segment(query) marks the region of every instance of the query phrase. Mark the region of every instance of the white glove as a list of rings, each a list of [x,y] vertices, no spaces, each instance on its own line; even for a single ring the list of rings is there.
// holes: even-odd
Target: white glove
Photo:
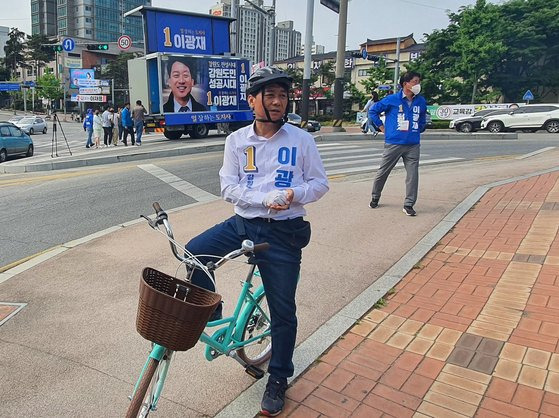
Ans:
[[[271,190],[265,197],[262,203],[265,207],[269,207],[273,205],[277,205],[282,206],[288,204],[287,191],[283,190]]]

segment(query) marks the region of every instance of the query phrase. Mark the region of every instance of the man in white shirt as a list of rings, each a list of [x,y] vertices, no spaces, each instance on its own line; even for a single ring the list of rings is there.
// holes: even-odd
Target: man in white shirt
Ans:
[[[288,377],[293,376],[294,368],[292,360],[296,337],[297,325],[295,295],[300,268],[302,250],[310,240],[310,224],[302,218],[306,213],[303,205],[319,200],[329,189],[327,177],[313,137],[305,131],[286,123],[290,89],[292,81],[289,75],[274,67],[265,67],[255,71],[249,80],[247,91],[248,102],[255,114],[255,122],[229,135],[225,145],[223,165],[220,171],[221,193],[225,200],[234,204],[235,216],[217,225],[190,241],[186,247],[192,254],[212,254],[221,256],[240,247],[242,239],[250,239],[256,243],[269,242],[270,249],[256,255],[256,261],[261,274],[271,315],[272,355],[268,369],[270,375],[262,401],[262,414],[269,416],[278,415],[283,409]],[[213,285],[205,273],[197,272],[191,280],[195,284],[213,290]],[[200,257],[203,264],[211,260]],[[216,312],[221,315],[221,305]]]
[[[108,105],[101,117],[102,119],[102,125],[104,133],[104,147],[108,147],[110,145],[112,137],[112,115],[110,112],[110,108]]]

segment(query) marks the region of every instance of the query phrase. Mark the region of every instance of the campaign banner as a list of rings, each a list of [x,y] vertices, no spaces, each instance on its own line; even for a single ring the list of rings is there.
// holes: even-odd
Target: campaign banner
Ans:
[[[92,102],[103,103],[107,102],[107,96],[101,95],[90,95],[72,94],[71,97],[71,101],[74,102]]]
[[[80,87],[79,90],[79,94],[82,95],[92,95],[101,94],[101,88],[99,87]]]
[[[172,13],[158,10],[146,10],[145,15],[145,29],[146,54],[158,52],[215,55],[221,55],[230,51],[229,38],[229,25],[230,19],[215,17],[210,15],[206,16],[193,15],[185,13],[176,12]]]
[[[88,79],[78,79],[77,83],[79,87],[91,87],[106,86],[110,86],[110,84],[109,80]]]
[[[249,61],[242,59],[177,56],[163,56],[159,70],[162,82],[161,89],[161,113],[182,113],[232,111],[250,111],[246,95],[246,90],[251,67]]]
[[[70,88],[76,89],[80,86],[84,86],[82,83],[87,80],[94,80],[94,69],[70,68]]]
[[[524,104],[508,103],[500,103],[498,104],[479,104],[457,105],[432,105],[428,106],[428,110],[432,116],[432,120],[453,120],[464,117],[470,116],[479,111],[489,109],[504,109],[517,106]]]

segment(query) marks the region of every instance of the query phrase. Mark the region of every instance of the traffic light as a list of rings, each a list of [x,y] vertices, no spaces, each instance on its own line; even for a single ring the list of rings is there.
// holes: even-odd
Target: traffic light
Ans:
[[[92,50],[105,51],[109,49],[109,45],[107,44],[87,44],[87,50]]]
[[[370,61],[377,62],[383,57],[376,55],[363,54],[363,52],[352,52],[351,55],[352,57],[366,59]]]
[[[62,45],[52,45],[52,49],[56,52],[62,52],[63,50],[63,49]]]

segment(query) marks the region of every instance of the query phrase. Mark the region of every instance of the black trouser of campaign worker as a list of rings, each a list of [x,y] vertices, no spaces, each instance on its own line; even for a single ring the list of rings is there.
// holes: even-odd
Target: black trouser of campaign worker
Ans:
[[[104,145],[108,146],[109,145],[111,144],[112,136],[112,127],[103,127],[104,135]]]
[[[122,141],[126,146],[127,144],[127,137],[130,133],[131,141],[132,145],[135,145],[135,140],[133,126],[125,126],[124,129],[123,137]]]
[[[193,254],[209,254],[221,256],[241,247],[243,239],[251,239],[255,244],[266,242],[270,243],[270,249],[254,255],[261,275],[271,316],[272,354],[268,369],[270,375],[280,378],[288,378],[294,374],[294,366],[292,360],[296,340],[297,324],[295,296],[300,269],[302,250],[310,240],[311,231],[310,224],[301,217],[282,221],[269,221],[263,218],[247,219],[236,215],[213,227],[191,240],[185,247]],[[194,284],[211,290],[216,290],[209,279],[202,271],[196,271],[191,279]],[[205,264],[212,259],[200,256],[200,261]]]

